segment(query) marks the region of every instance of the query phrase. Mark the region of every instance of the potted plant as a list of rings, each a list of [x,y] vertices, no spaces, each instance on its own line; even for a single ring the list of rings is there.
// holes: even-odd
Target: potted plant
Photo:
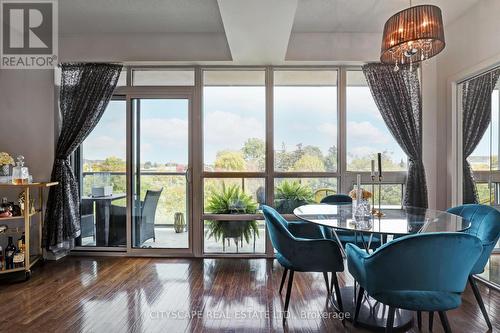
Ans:
[[[294,209],[297,207],[314,202],[314,195],[311,189],[301,184],[297,181],[289,181],[285,180],[278,185],[276,189],[275,202],[275,206],[277,211],[282,214],[292,214]]]
[[[207,206],[207,210],[214,214],[255,214],[257,210],[257,205],[251,197],[243,192],[240,187],[236,185],[226,186],[223,184],[221,191],[212,191],[208,199]],[[232,221],[207,220],[208,230],[208,237],[214,237],[216,241],[233,238],[237,244],[237,240],[244,238],[248,244],[253,234],[259,236],[258,228],[258,224],[256,220],[242,221],[238,220]]]

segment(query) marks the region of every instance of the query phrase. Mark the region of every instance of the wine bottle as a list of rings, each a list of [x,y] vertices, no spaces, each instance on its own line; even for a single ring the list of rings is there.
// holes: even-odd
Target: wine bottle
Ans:
[[[14,237],[10,236],[8,238],[8,244],[5,250],[5,261],[6,269],[10,269],[14,268],[13,257],[14,259],[14,254],[15,254],[17,250],[16,247],[13,242],[13,238]]]

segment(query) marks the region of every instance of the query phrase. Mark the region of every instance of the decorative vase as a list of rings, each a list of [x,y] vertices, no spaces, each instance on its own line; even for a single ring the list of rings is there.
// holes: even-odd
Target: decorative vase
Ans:
[[[181,233],[185,231],[185,223],[184,214],[181,212],[176,212],[174,215],[174,229],[176,233]]]
[[[353,219],[356,220],[361,220],[368,216],[372,215],[371,214],[370,204],[368,200],[363,200],[356,201],[358,200],[353,200]]]
[[[10,166],[7,164],[5,164],[0,166],[0,176],[10,176]]]

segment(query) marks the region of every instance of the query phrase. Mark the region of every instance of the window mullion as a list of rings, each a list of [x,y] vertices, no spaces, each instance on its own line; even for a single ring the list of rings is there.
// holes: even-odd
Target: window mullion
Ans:
[[[339,176],[338,183],[338,188],[337,190],[341,193],[346,193],[349,191],[348,187],[349,180],[346,173],[347,168],[346,133],[346,71],[344,67],[339,68],[338,85],[337,93],[338,95],[338,133],[338,172]]]
[[[265,92],[266,104],[266,125],[265,123],[266,133],[265,137],[266,141],[266,175],[265,179],[266,183],[265,190],[266,188],[266,204],[273,206],[274,200],[274,169],[275,171],[274,162],[274,73],[272,67],[268,66],[266,69],[265,84],[266,94]],[[274,256],[274,251],[267,232],[266,233],[266,254],[269,258]]]

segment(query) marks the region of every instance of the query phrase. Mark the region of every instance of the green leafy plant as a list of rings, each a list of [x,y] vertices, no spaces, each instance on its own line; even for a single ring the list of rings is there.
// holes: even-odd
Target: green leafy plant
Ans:
[[[310,188],[301,184],[297,181],[289,181],[285,180],[278,185],[276,189],[275,202],[275,206],[278,212],[285,214],[291,214],[295,208],[301,205],[312,203],[314,198],[314,194]]]
[[[226,186],[223,184],[221,191],[212,191],[207,202],[207,210],[214,214],[255,214],[257,210],[257,204],[252,197],[242,191],[240,187],[236,185]],[[208,237],[214,237],[216,241],[226,238],[236,238],[243,237],[248,244],[253,234],[259,236],[258,225],[256,220],[248,221],[227,221],[207,220],[208,230]]]

